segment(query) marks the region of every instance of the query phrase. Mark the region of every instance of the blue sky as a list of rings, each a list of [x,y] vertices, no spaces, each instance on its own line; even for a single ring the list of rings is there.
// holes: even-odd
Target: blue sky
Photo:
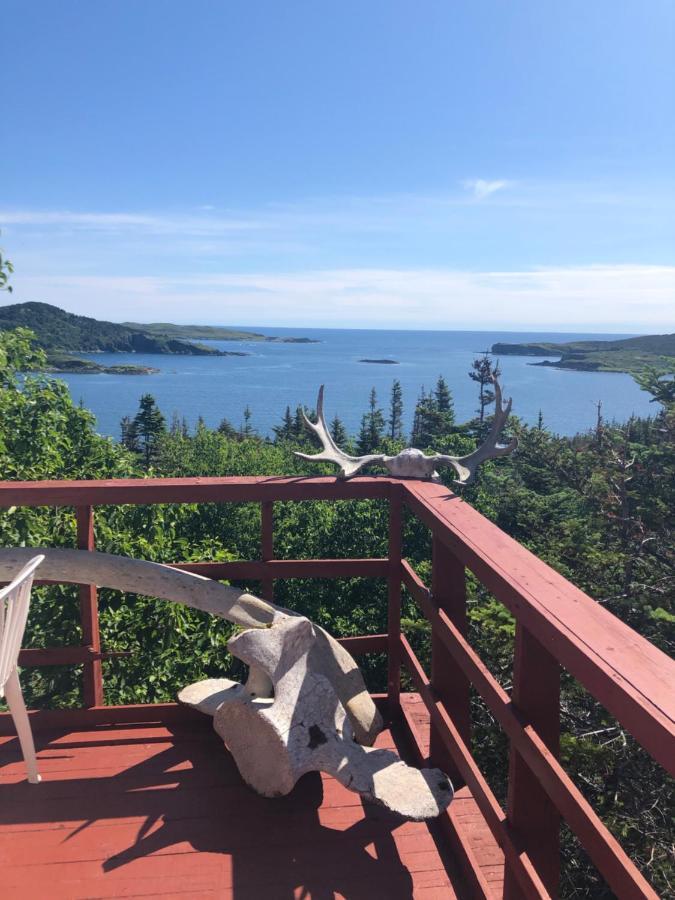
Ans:
[[[3,15],[0,222],[2,247],[15,265],[13,301],[40,300],[106,318],[300,326],[666,331],[675,329],[675,10],[672,0],[549,3],[538,0],[330,2],[121,0],[111,3],[4,0]]]

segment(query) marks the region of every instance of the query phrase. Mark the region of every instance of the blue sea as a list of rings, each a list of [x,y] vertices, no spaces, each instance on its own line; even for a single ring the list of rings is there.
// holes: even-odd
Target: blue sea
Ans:
[[[212,341],[213,347],[250,353],[247,357],[191,357],[133,354],[85,354],[105,366],[126,363],[153,366],[161,371],[152,375],[63,375],[76,402],[80,401],[95,413],[99,432],[118,438],[120,418],[136,413],[141,394],[152,392],[168,421],[175,411],[193,426],[201,415],[208,426],[217,426],[224,416],[238,428],[247,404],[252,412],[252,423],[262,436],[270,434],[272,426],[279,423],[286,407],[314,406],[319,385],[326,384],[325,407],[328,420],[337,414],[354,433],[367,406],[370,389],[375,386],[379,403],[386,412],[392,383],[396,377],[403,386],[405,422],[410,429],[415,402],[423,385],[428,391],[442,373],[453,391],[458,422],[467,420],[476,413],[477,385],[467,377],[473,359],[496,342],[567,341],[581,339],[610,339],[618,335],[494,332],[283,329],[240,326],[242,329],[270,335],[308,337],[319,343],[299,344]],[[653,415],[656,408],[628,374],[584,373],[532,366],[532,357],[505,357],[500,360],[506,394],[513,397],[513,412],[528,423],[535,423],[541,409],[546,426],[557,434],[570,435],[594,426],[598,400],[606,420],[626,421],[632,414]],[[399,365],[382,365],[359,362],[363,358],[386,358],[396,360]]]

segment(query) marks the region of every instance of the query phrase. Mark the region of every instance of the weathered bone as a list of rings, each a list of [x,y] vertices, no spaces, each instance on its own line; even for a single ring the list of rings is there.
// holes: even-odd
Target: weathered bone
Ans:
[[[228,649],[248,665],[265,672],[274,684],[274,699],[253,697],[247,687],[225,679],[211,679],[187,687],[178,695],[181,701],[214,717],[214,727],[232,754],[243,778],[258,793],[270,797],[288,794],[302,775],[311,771],[326,771],[349,789],[410,819],[420,820],[435,817],[447,807],[454,794],[448,777],[438,769],[417,769],[407,766],[392,750],[365,748],[356,743],[346,712],[329,681],[313,668],[317,658],[314,648],[318,637],[315,627],[305,618],[277,619],[269,629],[249,630],[230,639]]]
[[[327,461],[340,465],[339,477],[346,479],[352,477],[369,464],[382,464],[392,476],[406,478],[430,478],[438,481],[440,477],[435,468],[439,465],[448,465],[454,468],[458,476],[454,483],[465,485],[473,481],[478,466],[485,460],[506,455],[517,448],[517,439],[513,438],[506,446],[498,443],[499,436],[508,419],[512,404],[511,398],[503,407],[501,388],[497,378],[493,376],[492,380],[495,388],[495,413],[490,431],[484,443],[470,454],[458,457],[441,454],[425,455],[420,449],[408,448],[393,456],[382,454],[371,454],[357,457],[346,454],[335,443],[326,424],[323,407],[324,385],[320,387],[317,402],[317,422],[312,422],[303,410],[303,415],[306,425],[321,441],[323,450],[317,454],[306,454],[296,450],[295,455],[306,460]]]
[[[82,550],[43,548],[0,549],[0,579],[9,580],[31,558],[39,553],[46,557],[40,568],[40,577],[47,580],[94,584],[98,586],[177,602],[248,627],[266,627],[281,619],[298,615],[252,595],[210,579],[153,562]],[[317,626],[315,643],[312,648],[312,668],[328,679],[345,707],[357,740],[369,746],[383,727],[382,719],[367,690],[359,669],[352,657],[332,636]],[[272,685],[266,673],[252,666],[247,684],[260,696],[272,696]]]

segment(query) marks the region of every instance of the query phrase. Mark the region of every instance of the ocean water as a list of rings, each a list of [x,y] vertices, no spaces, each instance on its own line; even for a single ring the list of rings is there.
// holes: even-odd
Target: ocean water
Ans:
[[[415,402],[421,387],[431,388],[440,373],[445,377],[453,393],[459,423],[474,416],[477,403],[477,385],[467,377],[473,359],[496,342],[560,341],[617,337],[613,335],[535,333],[289,329],[247,328],[268,335],[307,337],[320,341],[312,344],[290,344],[210,341],[214,347],[251,353],[245,357],[188,357],[135,354],[82,354],[105,365],[129,363],[152,366],[160,370],[158,374],[141,376],[107,375],[63,375],[74,399],[95,412],[99,432],[119,438],[120,418],[136,413],[141,394],[152,393],[168,420],[175,411],[193,426],[201,414],[208,426],[217,426],[224,416],[239,427],[245,406],[251,407],[253,425],[265,436],[279,422],[287,405],[293,410],[299,403],[314,407],[319,384],[325,383],[326,418],[339,415],[350,431],[355,432],[366,409],[371,388],[375,386],[379,402],[386,414],[392,382],[396,377],[403,385],[405,426],[410,429]],[[570,435],[594,426],[598,400],[607,420],[625,421],[631,414],[650,415],[656,410],[628,374],[584,373],[532,366],[532,357],[504,357],[500,361],[506,395],[513,397],[513,412],[528,423],[535,423],[541,409],[545,424],[556,433]],[[398,365],[369,364],[358,361],[364,357],[397,359]]]

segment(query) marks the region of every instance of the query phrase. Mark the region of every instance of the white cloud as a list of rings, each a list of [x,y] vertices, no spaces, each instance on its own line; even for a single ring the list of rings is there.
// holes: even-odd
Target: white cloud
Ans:
[[[467,179],[461,182],[462,186],[473,195],[475,199],[480,200],[484,199],[501,190],[508,186],[510,182],[506,180]]]
[[[104,231],[141,230],[156,234],[177,233],[189,233],[195,235],[211,235],[227,231],[249,231],[271,226],[269,222],[243,217],[228,217],[207,215],[163,214],[92,212],[75,212],[67,210],[0,210],[0,224],[35,227],[66,227]],[[211,208],[203,208],[204,212]]]
[[[164,321],[281,326],[471,329],[502,330],[662,331],[673,327],[673,299],[675,295],[675,266],[622,265],[478,272],[438,269],[335,269],[318,271],[238,274],[220,273],[173,277],[86,276],[16,277],[14,298],[41,300],[63,306],[70,311],[118,320]]]

